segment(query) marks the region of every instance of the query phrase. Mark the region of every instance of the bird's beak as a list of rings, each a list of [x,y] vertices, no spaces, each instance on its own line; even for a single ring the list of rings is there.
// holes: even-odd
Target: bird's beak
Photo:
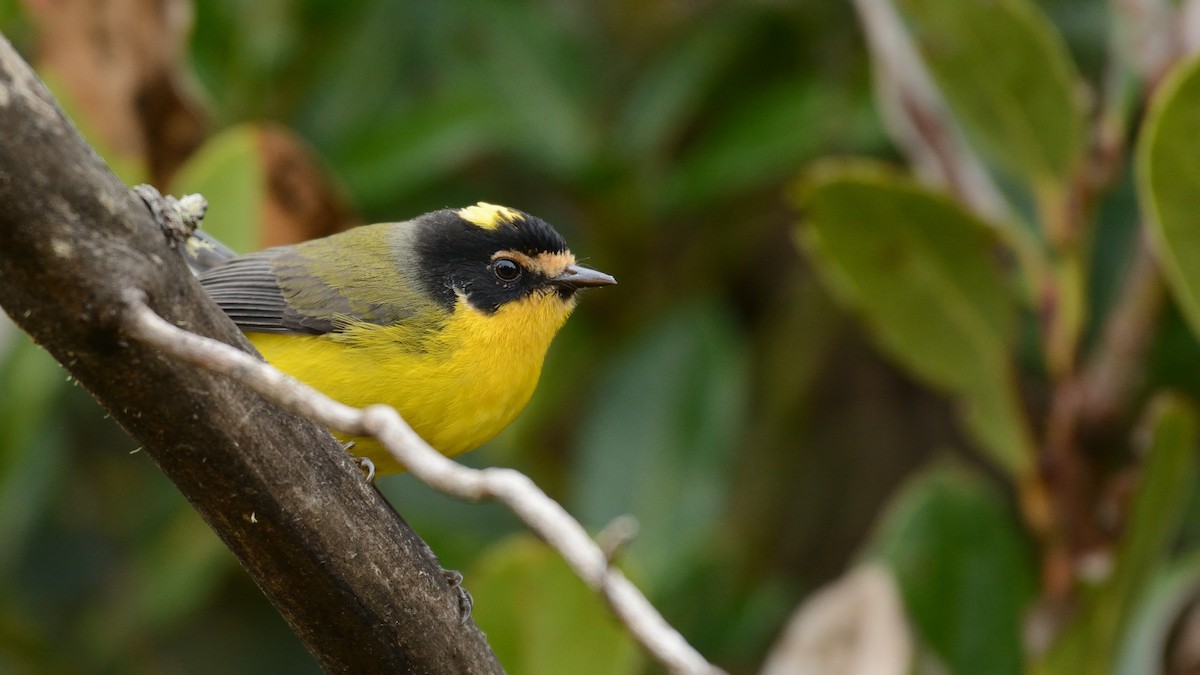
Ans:
[[[560,275],[549,280],[555,284],[573,290],[588,287],[597,287],[617,284],[616,280],[610,275],[579,265],[570,265]]]

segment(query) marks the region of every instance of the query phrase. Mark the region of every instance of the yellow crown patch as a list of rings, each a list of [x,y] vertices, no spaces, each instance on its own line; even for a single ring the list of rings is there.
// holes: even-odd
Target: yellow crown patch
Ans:
[[[484,202],[480,202],[475,205],[463,208],[457,211],[458,215],[465,220],[483,229],[491,230],[495,229],[505,222],[514,222],[520,219],[521,215],[518,211],[503,206],[495,205]]]

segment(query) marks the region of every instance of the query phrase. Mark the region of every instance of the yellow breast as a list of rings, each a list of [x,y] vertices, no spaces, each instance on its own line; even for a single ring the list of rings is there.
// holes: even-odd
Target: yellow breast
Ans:
[[[574,307],[574,299],[563,300],[557,293],[539,293],[506,304],[490,315],[471,307],[461,297],[452,313],[431,321],[384,327],[370,324],[353,324],[342,332],[316,336],[252,333],[248,337],[270,363],[339,401],[357,407],[383,402],[396,408],[420,436],[445,455],[452,456],[478,447],[504,429],[525,406],[536,387],[548,345]],[[355,438],[354,454],[370,457],[380,472],[403,470],[372,440]]]

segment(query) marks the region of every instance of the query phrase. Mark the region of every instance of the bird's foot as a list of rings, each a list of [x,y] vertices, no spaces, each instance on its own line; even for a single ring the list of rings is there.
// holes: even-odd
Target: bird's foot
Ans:
[[[363,473],[365,478],[368,482],[373,482],[376,475],[376,469],[372,460],[364,456],[356,456],[352,455],[351,459],[360,469]],[[342,449],[348,453],[355,447],[356,443],[352,440],[343,444]]]

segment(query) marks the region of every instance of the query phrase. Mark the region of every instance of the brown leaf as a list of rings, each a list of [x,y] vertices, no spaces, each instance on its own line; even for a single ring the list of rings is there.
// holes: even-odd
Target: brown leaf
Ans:
[[[356,218],[345,195],[319,163],[313,150],[290,131],[280,126],[263,124],[259,127],[258,138],[267,184],[266,197],[262,213],[261,243],[264,247],[294,243],[324,236],[347,229],[356,223]]]
[[[59,81],[87,116],[87,123],[102,144],[122,156],[136,159],[146,166],[152,182],[162,187],[204,138],[207,125],[204,112],[191,94],[193,88],[185,67],[185,51],[194,16],[190,0],[23,0],[28,14],[38,29],[38,70]]]
[[[909,672],[913,654],[912,641],[896,584],[889,570],[879,565],[869,564],[859,567],[832,584],[816,592],[796,610],[769,656],[762,671],[763,675],[903,675]]]

